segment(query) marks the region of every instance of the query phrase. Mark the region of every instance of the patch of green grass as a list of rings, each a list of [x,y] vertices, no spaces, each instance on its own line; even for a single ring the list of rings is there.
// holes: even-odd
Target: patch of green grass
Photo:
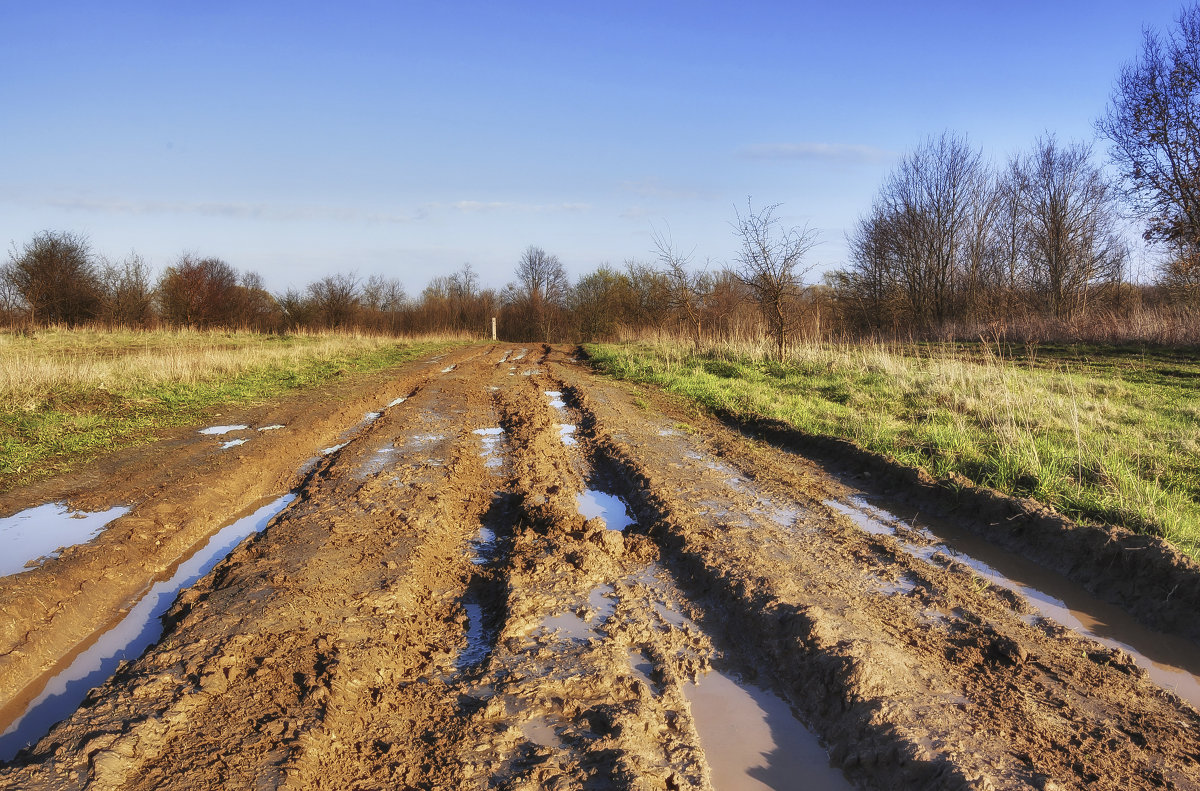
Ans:
[[[1031,497],[1081,521],[1115,524],[1164,537],[1194,557],[1200,558],[1200,361],[1178,352],[1096,347],[999,347],[982,343],[892,346],[873,344],[798,347],[784,364],[769,360],[753,350],[716,349],[700,350],[667,344],[588,347],[598,368],[618,378],[660,386],[710,408],[780,419],[808,433],[839,437],[940,477],[955,473],[1007,493]]]
[[[248,333],[106,333],[90,330],[41,333],[41,338],[0,337],[0,348],[14,354],[0,372],[0,391],[6,396],[0,411],[0,491],[68,471],[105,452],[151,442],[162,429],[197,423],[217,407],[255,405],[286,393],[326,384],[345,374],[382,370],[446,348],[446,342],[408,342],[364,336],[273,336]]]

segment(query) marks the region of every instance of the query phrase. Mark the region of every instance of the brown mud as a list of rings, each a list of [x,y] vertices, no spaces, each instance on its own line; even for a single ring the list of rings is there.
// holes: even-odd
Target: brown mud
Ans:
[[[46,735],[0,768],[0,786],[17,788],[499,788],[514,789],[907,788],[1200,788],[1200,715],[1189,703],[1153,682],[1131,657],[1036,614],[1022,592],[994,584],[908,526],[889,532],[864,529],[835,506],[855,494],[826,457],[819,463],[659,397],[639,397],[595,375],[563,349],[497,345],[465,349],[314,400],[218,422],[288,425],[228,451],[190,436],[69,481],[6,496],[7,509],[48,499],[135,507],[94,540],[24,573],[0,579],[0,705],[13,703],[198,541],[260,498],[295,490],[298,498],[175,601],[158,642],[119,670]],[[1182,619],[1146,615],[1155,587],[1117,601],[1133,616],[1162,629]],[[1148,545],[1180,589],[1195,584],[1196,570],[1158,545]],[[628,508],[634,524],[580,515],[581,496]],[[945,509],[944,493],[928,491],[920,509]],[[1098,565],[1082,540],[1072,566]],[[320,448],[343,446],[309,465]],[[1111,567],[1074,576],[1100,579]]]

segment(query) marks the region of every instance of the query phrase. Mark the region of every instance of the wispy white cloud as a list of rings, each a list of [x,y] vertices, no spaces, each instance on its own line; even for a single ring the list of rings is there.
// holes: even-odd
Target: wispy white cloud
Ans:
[[[449,203],[435,203],[427,204],[427,209],[449,209],[460,212],[470,213],[494,212],[501,211],[527,213],[539,213],[563,211],[574,212],[587,210],[591,208],[590,204],[579,202],[567,202],[548,204],[534,204],[504,201],[491,201],[462,200]]]
[[[869,146],[843,143],[799,142],[795,143],[764,143],[745,146],[739,151],[742,156],[750,159],[826,161],[848,163],[870,163],[884,161],[893,156],[893,152]]]
[[[42,205],[65,210],[127,215],[186,214],[221,218],[278,221],[318,221],[367,222],[395,224],[412,222],[413,216],[401,212],[371,211],[348,207],[326,206],[292,206],[255,203],[208,201],[204,202],[147,200],[143,201],[114,198],[71,197],[46,199],[37,202]]]
[[[322,221],[357,223],[403,224],[427,220],[434,212],[449,211],[464,213],[512,212],[522,213],[579,212],[591,209],[590,204],[579,202],[565,202],[553,204],[533,204],[516,202],[467,200],[427,203],[410,211],[388,210],[371,210],[355,207],[310,205],[295,205],[241,202],[203,201],[137,200],[112,197],[92,197],[88,196],[37,198],[10,196],[6,201],[36,205],[71,211],[137,216],[161,214],[174,214],[246,220],[315,222]]]

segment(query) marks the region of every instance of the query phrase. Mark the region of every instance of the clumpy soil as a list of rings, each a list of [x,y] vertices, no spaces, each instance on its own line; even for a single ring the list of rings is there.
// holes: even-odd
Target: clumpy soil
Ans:
[[[940,788],[1130,789],[1200,787],[1200,715],[1188,702],[1152,682],[1131,657],[1039,616],[1020,593],[991,583],[920,535],[864,529],[835,505],[849,497],[844,472],[745,430],[594,376],[573,350],[496,345],[467,348],[344,387],[213,422],[246,426],[247,443],[221,450],[219,439],[188,433],[145,452],[121,454],[77,476],[4,496],[5,513],[54,498],[93,508],[121,503],[134,507],[98,537],[24,573],[0,579],[0,716],[12,717],[78,646],[106,626],[186,552],[255,501],[295,490],[296,500],[174,601],[159,641],[89,694],[83,705],[0,769],[0,785],[28,789],[501,788],[505,789]],[[634,523],[580,515],[580,494],[625,506]],[[1164,573],[1195,586],[1196,568],[1158,546]],[[1090,581],[1121,570],[1092,557],[1084,539],[1072,566],[1095,565]],[[931,509],[950,512],[935,487],[921,491]],[[1136,618],[1152,596],[1143,590],[1127,609]],[[988,522],[990,515],[957,513],[957,520]],[[1172,638],[1190,639],[1187,623]]]

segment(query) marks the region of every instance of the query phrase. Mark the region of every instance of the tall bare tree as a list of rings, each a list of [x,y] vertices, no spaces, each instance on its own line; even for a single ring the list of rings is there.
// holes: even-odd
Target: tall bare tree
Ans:
[[[694,272],[690,266],[694,252],[683,253],[676,245],[670,235],[654,229],[651,235],[658,261],[667,282],[669,293],[669,306],[683,315],[692,331],[694,344],[699,345],[702,340],[702,326],[706,311],[707,299],[712,287],[712,280],[705,268]]]
[[[570,287],[563,265],[557,257],[536,246],[531,245],[522,254],[515,269],[516,281],[506,288],[505,297],[509,327],[505,330],[508,336],[520,340],[553,340],[563,321],[562,313]]]
[[[1033,288],[1047,299],[1049,308],[1057,318],[1067,318],[1084,309],[1092,286],[1119,277],[1128,253],[1118,228],[1119,216],[1112,188],[1100,169],[1092,163],[1090,146],[1080,143],[1059,145],[1051,135],[1039,139],[1032,152],[1021,159],[1020,168],[1024,211],[1030,256],[1029,273]]]
[[[779,204],[770,205],[756,212],[748,198],[745,215],[735,208],[736,220],[733,228],[741,246],[736,256],[738,277],[752,292],[764,319],[778,359],[783,360],[797,324],[796,303],[803,285],[803,276],[816,265],[806,259],[806,255],[818,242],[818,232],[810,227],[785,227],[775,213]]]
[[[1098,131],[1111,142],[1110,155],[1120,173],[1127,197],[1145,223],[1145,239],[1163,244],[1169,255],[1167,275],[1200,282],[1200,4],[1182,9],[1172,30],[1165,37],[1146,29],[1140,57],[1122,69],[1106,112],[1097,122]]]

